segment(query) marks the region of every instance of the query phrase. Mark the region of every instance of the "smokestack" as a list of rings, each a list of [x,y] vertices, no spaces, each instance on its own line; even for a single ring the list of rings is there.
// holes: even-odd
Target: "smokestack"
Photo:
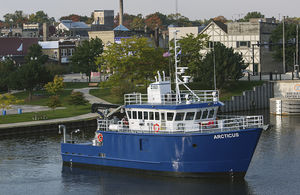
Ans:
[[[120,6],[119,19],[119,25],[123,25],[123,0],[120,0]]]

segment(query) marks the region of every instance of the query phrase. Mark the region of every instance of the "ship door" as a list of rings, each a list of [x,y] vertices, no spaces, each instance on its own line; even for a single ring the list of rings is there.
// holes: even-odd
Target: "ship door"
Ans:
[[[161,130],[166,130],[166,119],[165,112],[161,112]]]

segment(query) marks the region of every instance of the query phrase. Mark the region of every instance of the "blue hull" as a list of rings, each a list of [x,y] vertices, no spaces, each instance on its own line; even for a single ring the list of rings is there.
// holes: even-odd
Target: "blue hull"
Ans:
[[[204,175],[217,174],[234,176],[235,175],[244,176],[248,168],[262,131],[261,127],[245,130],[226,132],[212,133],[206,134],[202,133],[182,134],[152,134],[126,133],[106,131],[100,131],[103,135],[103,146],[94,146],[90,143],[84,144],[79,144],[61,143],[61,152],[63,161],[67,163],[75,163],[89,165],[95,165],[151,171],[188,175]]]

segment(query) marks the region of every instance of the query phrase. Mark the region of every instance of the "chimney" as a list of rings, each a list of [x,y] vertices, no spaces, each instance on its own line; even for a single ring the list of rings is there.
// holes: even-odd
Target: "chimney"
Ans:
[[[47,41],[48,39],[48,33],[49,35],[48,31],[48,27],[47,23],[43,23],[43,41]]]
[[[123,25],[123,0],[120,0],[120,6],[119,19],[119,25]]]

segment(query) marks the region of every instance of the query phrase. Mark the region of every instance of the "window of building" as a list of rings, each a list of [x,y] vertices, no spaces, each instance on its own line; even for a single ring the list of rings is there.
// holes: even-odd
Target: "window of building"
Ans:
[[[68,56],[67,55],[67,49],[61,49],[61,51],[62,57]]]
[[[71,56],[73,55],[74,51],[74,50],[75,49],[71,48],[67,51],[69,51],[68,55]]]
[[[237,48],[242,47],[251,47],[250,41],[237,41]]]
[[[138,119],[143,119],[143,115],[142,111],[138,111]]]
[[[175,120],[176,121],[182,121],[184,118],[184,114],[186,113],[182,112],[178,112],[180,113],[176,113]]]
[[[165,121],[165,113],[163,111],[161,114],[161,120]]]
[[[174,113],[172,112],[168,112],[167,115],[167,121],[173,121]]]
[[[194,118],[195,112],[187,112],[185,119],[186,120],[193,120]]]

